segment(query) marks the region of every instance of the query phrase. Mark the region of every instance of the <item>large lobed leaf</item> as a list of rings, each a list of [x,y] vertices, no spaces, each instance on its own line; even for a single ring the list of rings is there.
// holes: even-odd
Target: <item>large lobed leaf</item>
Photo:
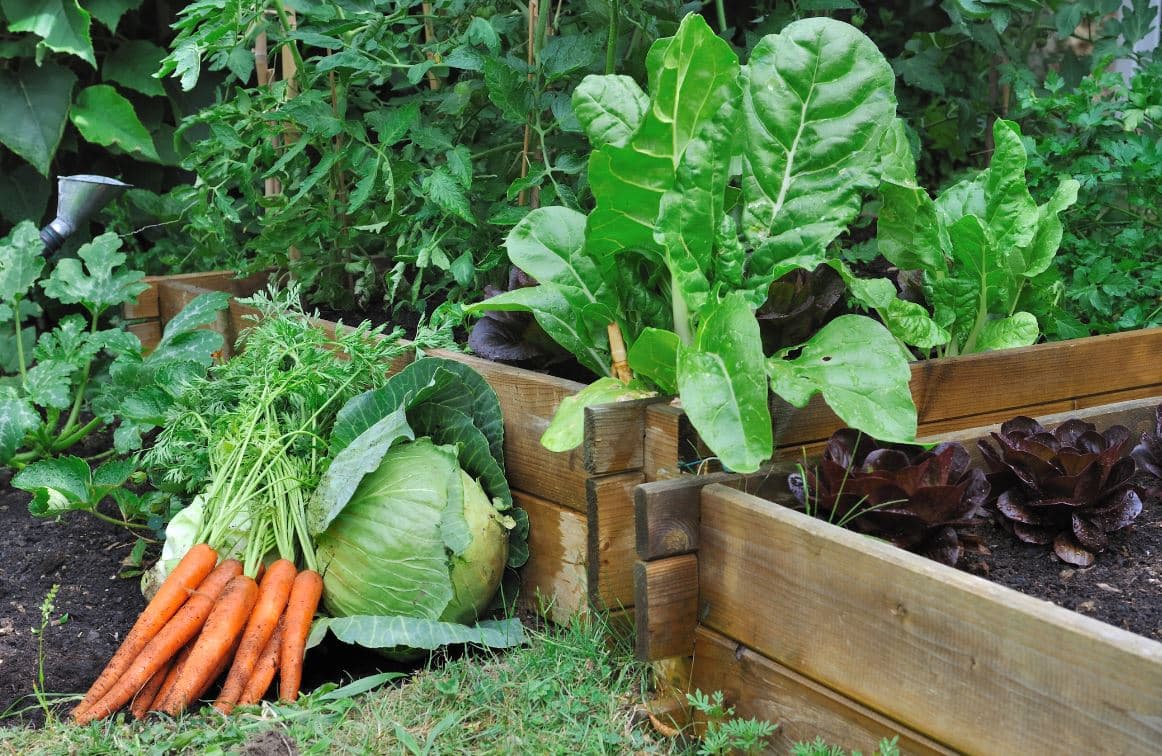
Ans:
[[[876,187],[881,169],[879,150],[885,130],[892,124],[896,106],[893,71],[873,42],[852,26],[817,17],[789,24],[780,34],[766,37],[753,49],[746,71],[743,100],[745,131],[743,181],[743,231],[754,244],[762,244],[754,260],[759,276],[775,263],[791,256],[822,251],[859,213],[863,193]]]

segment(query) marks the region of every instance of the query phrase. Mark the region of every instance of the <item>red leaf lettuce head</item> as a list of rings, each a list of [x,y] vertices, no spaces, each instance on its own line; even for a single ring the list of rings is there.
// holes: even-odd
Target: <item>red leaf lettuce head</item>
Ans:
[[[1146,432],[1141,435],[1140,441],[1131,452],[1131,457],[1135,460],[1139,474],[1144,483],[1148,495],[1155,499],[1162,500],[1162,403],[1155,409],[1155,426],[1153,432]]]
[[[1097,553],[1108,547],[1108,533],[1128,527],[1142,510],[1139,487],[1134,484],[1135,461],[1127,455],[1131,437],[1130,430],[1117,424],[1098,434],[1094,425],[1077,419],[1068,420],[1050,431],[1031,418],[1020,416],[1002,424],[1000,432],[990,434],[998,449],[982,438],[977,444],[991,471],[988,477],[995,499],[991,504],[1001,519],[1019,540],[1035,544],[1051,544],[1058,558],[1078,566],[1091,566]]]
[[[970,469],[970,455],[960,443],[944,443],[929,451],[919,446],[883,443],[847,427],[832,434],[818,467],[789,476],[789,486],[805,512],[863,533],[887,539],[899,546],[952,565],[958,561],[961,551],[958,529],[973,525],[988,495],[989,485],[981,469]]]

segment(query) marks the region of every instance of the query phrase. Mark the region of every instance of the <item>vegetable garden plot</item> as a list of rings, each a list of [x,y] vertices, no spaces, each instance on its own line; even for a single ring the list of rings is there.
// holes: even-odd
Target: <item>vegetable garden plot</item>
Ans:
[[[783,722],[779,737],[821,731],[849,747],[868,748],[885,729],[897,731],[917,749],[1036,753],[1061,749],[1151,753],[1162,733],[1162,644],[779,506],[793,501],[785,480],[794,467],[785,465],[748,478],[711,477],[705,486],[668,481],[639,488],[638,627],[639,655],[649,658],[694,654],[690,687],[725,690],[743,714]],[[1157,398],[1114,405],[1082,413],[1101,428],[1117,422],[1136,432],[1152,429]],[[1047,426],[1066,417],[1044,417]],[[976,438],[982,431],[955,434]]]

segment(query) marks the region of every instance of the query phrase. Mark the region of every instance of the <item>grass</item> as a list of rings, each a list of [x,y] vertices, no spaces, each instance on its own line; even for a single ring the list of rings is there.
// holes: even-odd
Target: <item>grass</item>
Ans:
[[[213,710],[175,719],[157,716],[138,724],[120,719],[80,727],[52,718],[43,729],[0,729],[0,754],[111,754],[230,753],[257,746],[265,753],[339,754],[354,753],[438,754],[443,753],[512,754],[693,753],[697,746],[684,738],[667,738],[655,733],[640,711],[647,694],[647,669],[633,660],[627,639],[609,641],[609,628],[598,620],[532,631],[530,645],[506,653],[481,651],[453,658],[436,658],[415,675],[388,681],[377,690],[355,695],[365,685],[323,686],[293,706],[271,704],[239,710],[225,718]]]

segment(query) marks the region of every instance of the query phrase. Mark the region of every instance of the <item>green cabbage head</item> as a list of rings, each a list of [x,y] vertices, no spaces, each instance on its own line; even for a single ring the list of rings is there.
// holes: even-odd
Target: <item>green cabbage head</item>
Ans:
[[[502,579],[508,555],[508,530],[514,526],[513,520],[498,511],[478,482],[460,468],[455,445],[437,445],[425,438],[393,446],[377,469],[363,476],[350,501],[317,539],[317,559],[324,578],[323,602],[331,616],[339,617],[362,615],[413,617],[465,624],[473,623],[490,604]]]

